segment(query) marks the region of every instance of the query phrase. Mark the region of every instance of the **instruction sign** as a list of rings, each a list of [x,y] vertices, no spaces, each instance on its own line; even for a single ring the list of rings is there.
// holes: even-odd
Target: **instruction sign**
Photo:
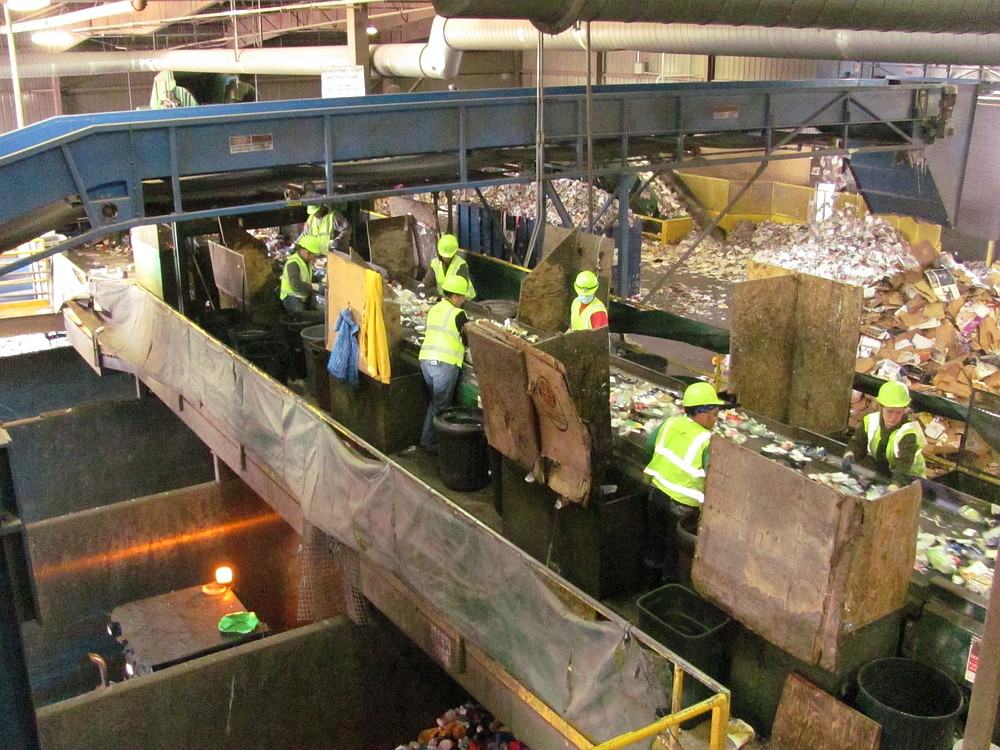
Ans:
[[[233,136],[229,138],[229,146],[231,154],[269,151],[273,150],[273,134],[255,134],[253,135]]]
[[[366,90],[364,72],[364,67],[359,65],[351,65],[347,66],[337,66],[321,69],[321,97],[326,98],[365,96]]]
[[[979,647],[981,638],[976,636],[972,636],[969,653],[966,665],[965,674],[965,680],[970,683],[974,683],[978,669],[979,659]]]

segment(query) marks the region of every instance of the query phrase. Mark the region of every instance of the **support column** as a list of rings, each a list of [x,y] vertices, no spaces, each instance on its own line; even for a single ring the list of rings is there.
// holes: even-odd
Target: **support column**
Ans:
[[[348,48],[354,65],[361,65],[364,69],[365,94],[371,93],[371,83],[370,76],[371,70],[367,29],[368,25],[368,9],[366,5],[352,5],[347,7],[347,26]]]
[[[614,235],[615,242],[618,249],[617,267],[619,271],[617,294],[627,297],[638,292],[640,285],[641,235],[633,236],[629,222],[629,200],[632,186],[637,180],[634,174],[620,175],[616,191],[619,212]]]

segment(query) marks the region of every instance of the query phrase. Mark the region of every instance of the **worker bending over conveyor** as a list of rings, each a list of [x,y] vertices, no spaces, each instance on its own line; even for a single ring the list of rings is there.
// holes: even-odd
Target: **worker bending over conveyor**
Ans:
[[[451,234],[443,234],[437,242],[437,255],[431,261],[428,269],[419,286],[426,286],[433,283],[439,296],[444,294],[443,282],[449,278],[460,277],[466,281],[467,287],[466,299],[474,301],[476,294],[471,279],[467,262],[457,254],[459,247],[457,238]]]
[[[574,289],[577,295],[571,304],[571,315],[570,330],[593,330],[608,326],[608,318],[606,306],[596,297],[599,284],[596,274],[588,270],[583,270],[577,276],[574,283]]]
[[[849,472],[856,459],[871,457],[879,474],[891,479],[890,489],[896,489],[926,475],[926,465],[922,450],[927,442],[919,425],[908,417],[908,408],[911,402],[909,391],[904,383],[889,380],[881,386],[876,399],[880,407],[879,411],[867,414],[857,428],[850,450],[842,457],[842,469]]]
[[[293,252],[288,256],[282,272],[280,288],[280,299],[285,310],[291,313],[303,312],[309,308],[310,298],[313,292],[318,291],[319,285],[312,282],[312,275],[311,266],[318,254],[317,241],[315,237],[308,235],[302,235],[297,242]]]
[[[668,418],[651,435],[648,446],[653,456],[643,472],[650,477],[652,485],[649,492],[649,536],[644,562],[651,577],[660,579],[650,583],[675,582],[678,578],[678,539],[676,529],[679,520],[691,512],[699,513],[704,500],[705,479],[709,461],[709,449],[712,430],[718,420],[721,401],[712,385],[705,382],[697,382],[687,386],[682,399],[683,414]]]

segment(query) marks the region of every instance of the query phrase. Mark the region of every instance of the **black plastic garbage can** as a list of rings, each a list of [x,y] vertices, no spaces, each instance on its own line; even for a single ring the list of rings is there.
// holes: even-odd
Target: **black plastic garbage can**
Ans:
[[[324,313],[317,311],[305,311],[298,313],[290,314],[281,318],[281,323],[286,335],[286,344],[289,352],[288,369],[288,377],[292,380],[299,380],[307,377],[307,366],[304,342],[301,332],[307,328],[315,326],[324,320]]]
[[[907,658],[885,658],[868,663],[859,671],[857,704],[858,710],[882,725],[881,750],[951,750],[954,744],[956,719],[963,707],[963,694],[958,685],[938,669]]]
[[[680,582],[687,587],[691,585],[691,571],[697,536],[700,511],[694,510],[687,513],[677,522],[676,535],[678,546],[678,574]]]
[[[438,438],[439,464],[439,475],[447,488],[459,491],[473,491],[484,487],[490,482],[490,459],[481,408],[453,407],[435,415],[434,422]]]
[[[229,332],[234,350],[279,382],[285,382],[287,378],[287,367],[288,349],[282,332],[273,328],[252,325],[234,328]]]
[[[728,677],[729,660],[727,648],[727,635],[731,621],[729,616],[685,586],[678,584],[669,584],[645,594],[637,599],[640,628],[667,648],[716,680],[723,681]],[[689,706],[706,699],[714,693],[689,676],[685,681],[683,706]]]
[[[305,356],[307,375],[306,382],[308,391],[316,398],[320,409],[330,411],[329,375],[327,369],[330,353],[325,346],[326,325],[321,324],[308,327],[302,330],[301,335]]]
[[[209,334],[224,344],[229,345],[231,341],[229,331],[239,324],[242,314],[239,310],[232,308],[224,309],[208,309],[202,310],[199,316],[200,326]]]

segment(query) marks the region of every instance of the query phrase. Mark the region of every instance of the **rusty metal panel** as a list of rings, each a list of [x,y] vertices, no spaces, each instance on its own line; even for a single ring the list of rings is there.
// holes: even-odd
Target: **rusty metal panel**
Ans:
[[[585,503],[589,496],[592,484],[591,439],[587,427],[580,418],[567,381],[565,368],[559,361],[540,351],[530,348],[525,354],[528,377],[528,390],[535,408],[541,445],[541,455],[547,484],[553,491],[572,501]]]
[[[213,241],[209,241],[208,245],[216,284],[220,291],[232,297],[242,304],[248,295],[248,283],[246,271],[246,262],[243,255]]]
[[[920,505],[919,483],[873,501],[842,495],[785,466],[718,437],[712,441],[712,457],[692,574],[695,588],[761,636],[805,662],[835,670],[840,637],[899,608],[903,602],[913,565],[913,542]]]
[[[538,430],[534,408],[528,393],[528,379],[524,354],[526,344],[516,337],[507,335],[490,326],[472,324],[466,326],[484,411],[485,428],[489,444],[527,471],[533,471],[537,465],[539,457]]]

